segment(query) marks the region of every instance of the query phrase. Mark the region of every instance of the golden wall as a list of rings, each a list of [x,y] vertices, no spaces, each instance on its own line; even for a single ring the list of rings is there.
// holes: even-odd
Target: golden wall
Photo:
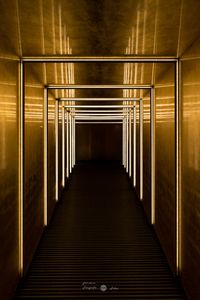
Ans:
[[[0,179],[0,229],[0,279],[0,291],[1,299],[5,300],[10,299],[16,287],[19,277],[19,244],[18,237],[19,233],[18,218],[19,211],[18,206],[18,147],[17,130],[18,126],[17,113],[17,108],[18,104],[17,99],[17,82],[18,66],[17,62],[11,61],[4,59],[0,59]]]
[[[173,271],[175,271],[176,265],[176,218],[175,220],[176,213],[175,190],[175,102],[174,79],[174,68],[169,66],[169,68],[165,75],[155,82],[156,119],[155,132],[155,228],[166,255]]]
[[[25,109],[25,120],[24,129],[25,133],[24,140],[25,144],[24,151],[25,156],[24,167],[24,267],[26,271],[30,263],[41,236],[44,226],[44,173],[43,130],[43,86],[36,83],[37,81],[32,74],[30,65],[26,65],[25,70]]]
[[[188,60],[182,62],[182,206],[181,212],[182,216],[182,232],[181,255],[182,264],[181,269],[181,278],[187,292],[191,299],[200,299],[200,293],[199,281],[200,275],[200,194],[200,186],[199,182],[200,174],[200,71],[200,60],[198,57],[200,54],[200,42],[198,41],[183,55],[183,59],[187,58]]]

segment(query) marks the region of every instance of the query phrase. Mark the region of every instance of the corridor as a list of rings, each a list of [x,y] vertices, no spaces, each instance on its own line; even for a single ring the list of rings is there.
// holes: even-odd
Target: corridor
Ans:
[[[171,299],[185,299],[182,288],[172,273],[153,229],[148,223],[142,206],[136,194],[133,190],[122,166],[116,162],[86,162],[77,164],[68,187],[64,192],[61,201],[56,209],[50,225],[43,236],[24,282],[20,286],[15,299],[127,299]]]
[[[57,299],[156,299],[177,299],[200,300],[200,92],[200,0],[0,0],[0,300]]]

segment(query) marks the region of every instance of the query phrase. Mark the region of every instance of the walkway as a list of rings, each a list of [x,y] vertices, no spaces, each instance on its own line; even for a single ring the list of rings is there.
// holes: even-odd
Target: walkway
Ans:
[[[152,228],[148,223],[141,204],[133,190],[122,166],[115,163],[90,163],[76,165],[70,182],[57,208],[50,225],[43,237],[26,278],[17,293],[16,299],[96,299],[138,299],[142,300],[157,299],[185,299],[182,290],[170,270],[167,262]]]

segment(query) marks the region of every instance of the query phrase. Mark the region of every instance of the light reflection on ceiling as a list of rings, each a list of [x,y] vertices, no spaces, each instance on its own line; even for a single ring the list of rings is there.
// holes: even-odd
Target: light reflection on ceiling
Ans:
[[[181,56],[200,36],[199,14],[200,8],[200,1],[192,0],[104,0],[99,1],[77,0],[68,1],[64,0],[36,0],[32,1],[22,0],[0,0],[0,39],[1,43],[0,56],[18,56],[54,54],[95,55],[120,55],[124,54],[165,55],[174,55]],[[123,82],[129,84],[155,84],[161,76],[167,72],[169,66],[154,64],[66,64],[49,64],[27,65],[27,73],[26,82],[27,86],[42,86],[49,83],[70,83],[87,84],[110,83],[119,84]],[[55,91],[55,96],[75,97],[75,90]],[[122,91],[100,91],[100,96],[121,96]],[[123,90],[124,97],[131,96],[143,96],[142,90],[138,92],[129,90]],[[77,91],[76,95],[80,97],[94,96],[97,91]],[[5,81],[1,78],[0,86],[12,85],[16,87],[15,79]],[[163,83],[163,88],[172,86],[171,82]],[[13,93],[5,94],[7,98],[12,97]],[[32,97],[31,93],[28,92],[28,97]]]

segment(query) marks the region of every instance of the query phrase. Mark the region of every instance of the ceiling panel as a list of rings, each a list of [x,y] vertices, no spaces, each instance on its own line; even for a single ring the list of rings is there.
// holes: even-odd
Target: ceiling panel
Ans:
[[[133,54],[160,55],[173,55],[182,54],[200,35],[199,13],[200,9],[200,1],[192,0],[102,0],[95,1],[81,0],[36,0],[32,1],[26,0],[0,0],[0,55],[36,55],[70,53],[77,55],[121,55],[127,53]],[[123,83],[123,64],[76,64],[75,69],[75,83]],[[167,70],[169,66],[163,65],[158,67],[158,65],[147,64],[142,67],[133,65],[135,83],[152,83],[154,79]],[[36,66],[32,67],[33,77],[41,82],[62,83],[62,67],[52,64],[45,67]]]

